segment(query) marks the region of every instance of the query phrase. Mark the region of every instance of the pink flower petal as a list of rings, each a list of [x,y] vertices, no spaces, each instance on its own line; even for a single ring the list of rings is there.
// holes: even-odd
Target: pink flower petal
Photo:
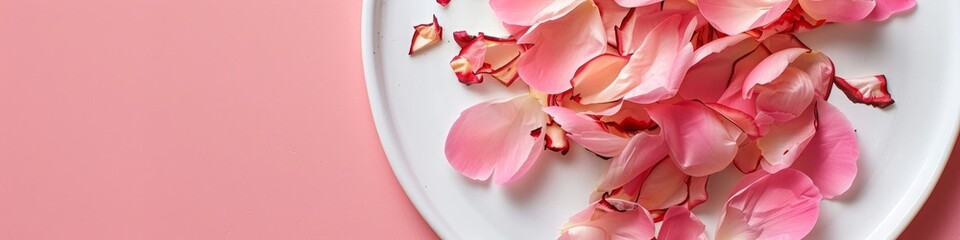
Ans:
[[[661,126],[661,134],[670,149],[671,155],[679,166],[686,174],[697,177],[701,177],[721,171],[729,165],[735,156],[738,147],[737,141],[743,133],[737,126],[723,118],[701,103],[690,101],[686,101],[670,105],[662,104],[648,106],[648,112],[651,118]]]
[[[859,157],[859,149],[856,134],[851,124],[840,110],[825,101],[820,100],[817,104],[818,130],[792,167],[807,174],[818,187],[825,198],[832,198],[846,192],[852,184],[857,174],[857,161]]]
[[[706,102],[717,102],[722,95],[731,81],[736,63],[745,56],[753,51],[757,48],[758,42],[749,39],[749,35],[741,34],[720,38],[710,42],[697,49],[694,54],[693,62],[697,62],[687,72],[679,90],[679,95],[686,99],[694,99]]]
[[[735,62],[733,72],[731,75],[729,85],[721,96],[717,103],[721,104],[725,106],[739,110],[751,116],[757,115],[756,101],[753,99],[747,99],[742,97],[744,91],[747,91],[743,87],[747,77],[762,60],[766,59],[771,53],[762,47],[758,47],[745,56],[739,59]]]
[[[658,135],[652,135],[641,133],[632,137],[620,155],[612,160],[607,171],[603,176],[597,188],[597,193],[604,193],[623,186],[646,171],[651,168],[667,156],[667,148],[662,137]]]
[[[806,72],[808,76],[809,76],[815,90],[816,96],[820,99],[826,99],[829,97],[833,87],[833,80],[835,77],[835,68],[831,59],[821,52],[811,52],[800,56],[791,63],[790,66]]]
[[[734,164],[739,171],[745,174],[749,174],[755,172],[760,166],[760,162],[762,159],[761,150],[757,146],[755,141],[744,142],[740,147],[734,160]]]
[[[688,184],[688,197],[686,207],[689,209],[693,209],[700,205],[704,203],[708,200],[709,196],[707,189],[707,184],[710,177],[691,177]]]
[[[747,76],[743,85],[742,98],[752,98],[753,92],[752,90],[754,86],[766,84],[771,82],[779,77],[787,68],[789,64],[805,53],[809,52],[809,50],[802,48],[790,48],[772,54],[757,65]]]
[[[537,90],[549,94],[557,94],[572,88],[570,81],[574,76],[577,70],[585,63],[603,53],[606,48],[606,36],[597,6],[591,1],[586,1],[562,17],[532,26],[524,36],[517,43],[534,45],[521,57],[518,70],[520,76],[528,85]],[[570,31],[570,29],[577,29],[577,31]],[[569,47],[573,45],[578,47]]]
[[[687,200],[689,187],[687,182],[690,177],[682,172],[671,160],[667,159],[653,167],[647,175],[642,179],[643,183],[640,187],[637,202],[638,203],[648,209],[666,209],[681,204]]]
[[[442,40],[442,36],[443,28],[439,24],[435,15],[433,19],[432,23],[426,24],[421,24],[414,27],[415,31],[412,38],[410,47],[408,55],[412,55],[417,52],[421,50],[434,45],[438,43]]]
[[[742,33],[748,30],[768,24],[776,20],[785,12],[792,2],[791,0],[698,0],[697,3],[700,8],[701,14],[715,27],[722,32],[731,35]]]
[[[629,60],[629,58],[613,54],[603,54],[591,60],[582,66],[571,81],[573,85],[573,94],[580,99],[580,103],[595,104],[601,101],[610,101],[609,99],[597,100],[599,94],[612,84]]]
[[[726,203],[716,235],[717,239],[802,239],[811,231],[817,220],[819,212],[819,202],[822,198],[817,188],[809,178],[801,172],[791,169],[786,169],[774,174],[768,174],[764,172],[758,172],[745,176],[738,184],[734,192]]]
[[[437,3],[444,7],[448,5],[449,4],[451,0],[437,0]]]
[[[563,240],[594,240],[598,239],[619,240],[650,239],[654,237],[655,226],[648,212],[640,206],[634,203],[612,199],[602,199],[597,202],[592,204],[582,211],[574,216],[570,218],[569,222],[564,226],[558,239]]]
[[[916,6],[916,0],[876,0],[876,6],[872,12],[864,19],[875,21],[882,21],[888,19],[891,15],[908,10]]]
[[[852,78],[848,79],[839,77],[835,78],[836,84],[852,102],[865,104],[880,108],[885,108],[895,103],[887,89],[887,78],[883,75],[876,75],[876,76],[864,78]]]
[[[823,19],[832,22],[847,22],[858,21],[868,16],[874,9],[877,3],[873,0],[799,0],[799,5],[811,16],[817,19]]]
[[[492,174],[495,183],[502,184],[507,183],[521,176],[537,159],[544,146],[544,135],[541,131],[545,124],[546,119],[541,110],[542,106],[536,99],[527,95],[522,95],[515,97],[495,100],[481,103],[465,110],[453,125],[447,137],[445,153],[448,160],[455,169],[466,177],[477,180],[487,180]]]
[[[616,32],[617,27],[622,24],[624,20],[631,11],[631,8],[625,8],[616,3],[615,0],[593,0],[597,5],[604,24],[604,28],[607,35],[607,44],[615,46],[617,43]]]
[[[761,161],[761,165],[766,172],[776,172],[791,166],[815,134],[814,120],[814,108],[812,106],[800,116],[789,121],[773,125],[767,134],[761,137],[756,140],[757,146],[760,150],[765,161]]]
[[[566,14],[574,7],[585,0],[527,0],[523,1],[507,0],[490,0],[489,4],[494,12],[500,20],[507,24],[522,26],[531,26],[542,21],[553,19]]]
[[[619,5],[624,7],[631,8],[640,7],[662,2],[664,0],[615,0]]]
[[[705,225],[691,212],[686,207],[680,206],[676,206],[668,209],[665,214],[657,239],[662,240],[706,240],[708,239],[705,233]]]
[[[459,54],[451,60],[450,65],[461,83],[468,85],[480,83],[483,81],[482,74],[487,74],[500,81],[506,86],[510,85],[519,77],[516,73],[516,66],[520,57],[523,52],[523,48],[517,44],[515,40],[487,36],[481,32],[476,36],[471,36],[464,32],[455,32],[454,35],[456,41],[463,46]],[[469,40],[469,42],[460,43]]]
[[[555,122],[559,124],[562,129],[568,133],[567,136],[574,141],[578,143],[588,150],[604,157],[612,157],[620,155],[620,154],[628,143],[628,139],[609,133],[604,128],[600,122],[589,117],[581,115],[569,109],[561,107],[546,107],[543,111],[552,117]]]
[[[795,118],[804,112],[813,101],[815,94],[815,90],[809,75],[807,73],[795,68],[791,67],[785,70],[778,78],[767,84],[758,86],[752,90],[758,93],[755,95],[758,114],[755,118],[755,121],[760,128],[761,134],[766,134],[770,125],[776,122],[784,122]]]

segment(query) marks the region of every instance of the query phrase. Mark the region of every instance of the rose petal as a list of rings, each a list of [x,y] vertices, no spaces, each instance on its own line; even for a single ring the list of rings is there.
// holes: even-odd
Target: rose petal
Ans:
[[[817,19],[823,19],[832,22],[847,22],[858,21],[869,15],[874,9],[877,3],[873,0],[799,0],[799,5],[811,16]]]
[[[412,38],[410,47],[408,55],[412,55],[418,51],[423,49],[434,45],[438,43],[442,40],[442,34],[443,28],[439,24],[435,15],[433,19],[432,23],[426,24],[421,24],[414,27],[415,31]]]
[[[685,174],[668,158],[651,168],[649,173],[642,179],[643,183],[639,191],[637,202],[638,203],[648,209],[664,209],[681,204],[688,198],[688,187],[687,183],[689,176]]]
[[[537,23],[562,16],[568,13],[575,6],[586,0],[527,0],[523,1],[507,0],[490,0],[489,4],[494,12],[500,20],[507,24],[522,26],[531,26]]]
[[[765,171],[773,173],[791,166],[815,134],[814,120],[814,108],[812,106],[800,116],[792,120],[782,123],[773,125],[767,134],[761,137],[756,140],[757,146],[760,150],[765,161],[761,161],[761,165]]]
[[[625,7],[629,8],[633,8],[640,7],[662,2],[664,0],[615,0],[619,5]]]
[[[448,5],[449,4],[451,0],[437,0],[437,3],[444,7]]]
[[[602,199],[597,202],[592,204],[582,211],[571,218],[569,222],[562,228],[561,235],[558,239],[565,240],[593,240],[598,239],[619,240],[650,239],[654,237],[655,226],[648,212],[640,206],[634,203],[611,199],[608,203],[607,199]]]
[[[743,85],[742,97],[747,99],[752,98],[753,93],[752,89],[755,86],[769,83],[776,79],[786,70],[790,63],[803,54],[809,52],[809,50],[801,48],[790,48],[772,54],[757,65],[747,76]]]
[[[660,240],[692,240],[696,239],[701,240],[706,240],[708,239],[705,233],[705,225],[691,212],[686,207],[680,206],[676,206],[668,209],[665,214],[657,239]]]
[[[762,159],[761,150],[757,146],[756,141],[750,141],[746,142],[739,147],[737,154],[734,160],[734,164],[739,171],[745,174],[749,174],[755,172],[760,166],[760,162]]]
[[[888,19],[891,15],[908,10],[916,6],[916,0],[876,0],[876,6],[872,12],[865,19],[873,21],[882,21]]]
[[[629,60],[629,58],[613,54],[603,54],[591,60],[582,66],[571,81],[573,85],[573,94],[579,98],[581,103],[594,104],[598,103],[595,100],[598,94],[612,84]],[[587,100],[583,100],[585,97]]]
[[[586,116],[580,115],[569,109],[561,107],[546,107],[543,111],[552,117],[555,122],[559,124],[562,129],[568,133],[567,136],[574,141],[578,143],[588,150],[604,157],[611,157],[618,156],[623,150],[628,143],[628,139],[606,132],[602,124],[598,121]]]
[[[776,122],[784,122],[795,118],[803,113],[813,101],[815,94],[815,90],[811,78],[807,73],[793,67],[789,67],[778,77],[770,83],[758,86],[754,89],[756,93],[756,104],[758,113],[754,120],[760,128],[760,134],[766,134],[769,126]]]
[[[464,44],[459,54],[451,60],[450,65],[461,83],[469,85],[480,83],[483,81],[482,74],[487,74],[498,80],[506,86],[510,85],[518,78],[517,71],[517,66],[520,57],[523,52],[523,48],[517,44],[515,40],[487,36],[481,32],[476,36],[471,36],[463,32],[454,33],[455,38],[458,42],[470,39],[470,42]]]
[[[825,101],[819,100],[817,104],[818,128],[816,133],[793,165],[793,167],[807,174],[818,187],[825,198],[829,199],[844,193],[850,188],[857,174],[857,161],[859,157],[859,148],[855,131],[849,121],[840,110]]]
[[[447,137],[445,154],[451,165],[463,175],[476,180],[486,180],[492,175],[496,183],[503,184],[514,180],[522,175],[536,160],[543,149],[544,135],[541,131],[545,123],[545,118],[541,110],[542,106],[536,99],[526,95],[496,100],[481,103],[465,110],[454,124]]]
[[[835,77],[835,68],[831,59],[821,52],[812,52],[810,53],[802,54],[789,65],[792,67],[804,71],[809,76],[817,97],[824,100],[829,97],[833,87],[833,80]]]
[[[652,167],[665,157],[667,156],[667,148],[662,137],[658,135],[651,135],[643,133],[633,136],[627,144],[622,153],[611,162],[607,171],[601,179],[596,192],[600,193],[604,193],[623,186],[638,176]]]
[[[726,203],[716,235],[717,239],[802,239],[811,231],[817,220],[819,212],[819,202],[822,196],[809,178],[802,173],[792,169],[786,169],[774,174],[768,174],[764,172],[758,172],[745,176],[738,184],[734,192]]]
[[[682,170],[688,175],[700,177],[721,171],[729,165],[735,156],[738,147],[737,141],[743,132],[732,123],[721,117],[712,110],[701,103],[690,101],[686,101],[670,105],[664,104],[649,105],[648,112],[651,118],[661,126],[661,134],[670,149],[671,155]]]
[[[887,78],[883,75],[875,75],[877,76],[862,78],[851,78],[849,79],[837,77],[835,79],[836,84],[852,102],[865,104],[879,108],[887,108],[895,102],[887,89]]]
[[[518,40],[519,44],[534,44],[520,59],[519,76],[531,87],[547,94],[557,94],[572,88],[570,81],[581,66],[590,60],[603,53],[606,47],[606,38],[599,12],[596,5],[591,1],[585,1],[567,14],[557,19],[548,21],[532,26],[524,36]],[[570,29],[579,29],[571,32]],[[569,47],[573,45],[578,47]]]
[[[707,189],[707,184],[710,177],[691,177],[688,184],[688,197],[686,207],[689,209],[693,209],[700,205],[704,203],[708,200],[709,196]]]
[[[791,0],[698,0],[697,4],[700,8],[701,14],[715,27],[719,30],[729,35],[733,35],[741,33],[753,28],[759,27],[770,23],[776,20],[785,12],[792,2]]]

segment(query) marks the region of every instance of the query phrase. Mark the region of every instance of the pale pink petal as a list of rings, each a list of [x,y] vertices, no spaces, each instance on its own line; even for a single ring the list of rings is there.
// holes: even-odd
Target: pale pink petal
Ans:
[[[885,108],[895,103],[887,89],[887,78],[883,75],[875,75],[877,76],[862,78],[852,78],[848,79],[839,77],[835,78],[836,84],[852,102],[865,104],[880,108]]]
[[[612,84],[629,60],[629,58],[613,54],[603,54],[589,61],[580,68],[572,80],[574,96],[580,99],[580,103],[591,104],[597,104],[597,95],[599,94]],[[605,101],[609,101],[609,99],[602,99]]]
[[[492,174],[496,183],[501,184],[509,182],[522,175],[525,170],[534,163],[543,149],[544,137],[540,130],[545,124],[546,118],[541,110],[542,106],[536,99],[527,95],[522,95],[515,97],[495,100],[481,103],[465,110],[454,124],[447,137],[445,153],[448,160],[455,170],[472,179],[481,180],[487,180]]]
[[[710,42],[702,46],[695,51],[693,61],[695,62],[699,62],[708,56],[715,54],[720,53],[729,48],[738,45],[745,40],[749,39],[751,37],[746,34],[738,34],[720,38]],[[739,48],[736,52],[741,54],[732,54],[742,56],[748,53],[750,51],[744,51],[751,48],[748,47],[755,45],[747,43],[745,48]]]
[[[756,66],[747,76],[743,84],[742,98],[752,98],[754,86],[770,83],[779,77],[789,65],[792,62],[803,54],[809,52],[809,50],[802,48],[790,48],[772,54],[758,64]]]
[[[435,15],[433,18],[432,23],[426,24],[422,24],[414,26],[415,30],[412,38],[410,47],[407,55],[412,55],[417,52],[421,50],[434,45],[438,43],[442,40],[442,36],[443,28],[439,24]]]
[[[572,7],[584,1],[585,0],[527,0],[523,1],[507,0],[490,0],[489,4],[494,12],[500,20],[507,24],[523,26],[531,26],[541,21],[555,18],[563,15],[570,11]]]
[[[632,180],[651,168],[667,156],[667,148],[662,137],[658,135],[652,135],[641,133],[632,137],[621,154],[612,161],[607,171],[603,176],[597,188],[597,193],[604,193],[623,186]]]
[[[916,0],[876,0],[876,6],[871,14],[864,19],[875,21],[882,21],[888,19],[891,15],[908,10],[916,6]]]
[[[789,121],[773,125],[767,134],[761,137],[756,140],[757,146],[760,150],[765,161],[761,161],[761,165],[766,172],[776,172],[791,166],[815,134],[814,117],[814,109],[813,105],[800,116]]]
[[[668,209],[664,215],[664,219],[659,231],[657,239],[660,240],[706,240],[708,239],[705,233],[705,225],[691,212],[686,207],[680,206],[676,206]]]
[[[742,131],[750,137],[755,138],[760,136],[760,129],[755,122],[753,117],[746,113],[737,109],[733,108],[720,104],[711,103],[705,105],[710,108],[738,127]]]
[[[794,163],[792,167],[807,174],[819,188],[824,197],[829,199],[842,194],[850,188],[857,174],[857,161],[859,157],[859,149],[856,134],[851,124],[841,111],[827,102],[822,100],[817,102],[818,129],[810,142]]]
[[[564,16],[532,26],[526,34],[518,40],[520,44],[534,44],[520,59],[519,72],[520,78],[533,88],[548,94],[557,94],[572,88],[570,81],[574,76],[577,70],[585,63],[603,53],[606,48],[606,36],[597,6],[591,1],[585,1]],[[577,31],[570,31],[570,29],[577,29]]]
[[[737,126],[723,118],[701,103],[690,101],[686,101],[670,105],[664,104],[649,105],[648,112],[651,118],[661,126],[661,134],[670,149],[671,155],[682,170],[688,175],[700,177],[721,171],[729,165],[735,156],[738,147],[737,141],[743,133]]]
[[[756,66],[771,54],[762,47],[758,47],[745,56],[737,60],[734,65],[734,69],[731,75],[729,85],[721,96],[717,103],[739,110],[751,116],[755,116],[757,112],[755,99],[747,99],[742,97],[744,91],[743,86],[746,78],[749,74]]]
[[[643,183],[640,187],[637,202],[646,209],[666,209],[670,207],[682,204],[688,197],[688,187],[687,182],[690,177],[685,174],[669,159],[666,159],[655,166],[650,171],[643,179]]]
[[[833,80],[835,77],[835,68],[831,59],[821,52],[812,52],[810,53],[802,54],[789,66],[798,69],[807,73],[816,92],[816,96],[820,99],[826,99],[828,98],[833,87]]]
[[[724,37],[714,40],[702,46],[695,51],[693,60],[695,63],[685,75],[678,93],[682,97],[686,99],[694,99],[706,102],[716,102],[721,96],[727,88],[733,76],[735,66],[737,62],[756,48],[758,44],[757,41],[748,40],[750,35],[742,34]]]
[[[697,4],[700,8],[701,14],[715,27],[719,30],[729,35],[739,34],[748,30],[768,24],[776,20],[785,12],[792,2],[791,0],[698,0]]]
[[[726,203],[716,235],[717,239],[802,239],[810,232],[816,223],[819,212],[819,203],[822,197],[817,188],[809,178],[801,172],[791,169],[785,169],[774,174],[768,174],[764,172],[758,172],[745,176],[738,184],[733,194]]]
[[[755,121],[760,128],[760,134],[766,134],[769,126],[774,123],[788,121],[795,118],[804,112],[813,101],[815,94],[815,90],[809,75],[807,73],[793,67],[789,67],[778,77],[773,81],[763,85],[759,85],[752,90],[757,93],[755,97],[758,114],[755,118]]]
[[[628,139],[607,132],[604,128],[601,122],[589,117],[577,113],[569,109],[561,107],[548,107],[543,110],[554,119],[554,121],[559,124],[562,129],[567,132],[568,137],[590,151],[605,157],[613,157],[619,155],[627,144]]]
[[[659,6],[651,5],[646,7],[633,8],[617,26],[614,33],[618,50],[621,55],[628,56],[637,51],[650,33],[655,28],[674,15],[680,14],[675,11],[663,11]]]
[[[847,22],[858,21],[864,18],[872,12],[877,3],[873,0],[798,0],[799,4],[806,13],[817,19],[823,19],[832,22]]]
[[[622,24],[624,20],[631,11],[631,8],[625,8],[616,3],[615,0],[594,0],[594,1],[598,7],[601,17],[604,23],[604,28],[607,35],[607,44],[615,46],[617,43],[617,39],[616,35],[617,27]]]
[[[648,212],[640,206],[635,203],[613,199],[602,199],[597,202],[592,204],[582,211],[571,218],[569,222],[562,228],[559,239],[564,240],[593,240],[597,239],[618,240],[650,239],[654,237],[655,226]]]
[[[566,155],[570,148],[570,144],[566,136],[566,132],[557,124],[553,122],[549,122],[544,128],[543,133],[547,135],[545,135],[545,148],[552,151],[561,153],[562,155]]]

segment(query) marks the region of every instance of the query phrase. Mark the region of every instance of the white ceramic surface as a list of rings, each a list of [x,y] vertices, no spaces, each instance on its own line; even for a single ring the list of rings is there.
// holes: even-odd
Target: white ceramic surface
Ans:
[[[523,93],[525,87],[521,82],[506,90],[495,80],[468,87],[458,83],[447,63],[460,50],[450,35],[457,30],[498,34],[505,33],[484,0],[455,0],[445,9],[431,0],[364,0],[362,39],[366,80],[374,117],[384,149],[402,186],[427,222],[443,239],[553,239],[566,219],[587,205],[588,196],[607,163],[576,147],[565,157],[552,153],[544,154],[536,165],[522,180],[507,186],[498,186],[488,182],[476,182],[462,177],[448,165],[443,152],[446,132],[462,110],[481,101]],[[847,114],[858,131],[861,145],[860,172],[852,190],[838,199],[821,203],[821,218],[809,239],[893,239],[902,231],[922,205],[938,178],[953,145],[960,116],[960,11],[960,1],[950,0],[921,0],[918,8],[884,23],[834,24],[800,36],[812,47],[825,52],[834,59],[839,75],[852,77],[887,74],[891,91],[897,103],[885,111],[851,103],[836,89],[830,100]],[[445,30],[443,43],[411,57],[406,54],[414,25],[428,22],[435,13]],[[710,179],[711,201],[695,211],[713,231],[719,213],[708,209],[718,209],[738,173],[729,169],[721,177]]]

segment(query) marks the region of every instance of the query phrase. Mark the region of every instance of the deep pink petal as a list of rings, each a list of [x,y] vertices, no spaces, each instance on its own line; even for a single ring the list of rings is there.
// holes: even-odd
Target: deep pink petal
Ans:
[[[628,139],[609,133],[602,127],[602,123],[594,119],[577,113],[569,109],[561,107],[548,107],[543,110],[554,119],[554,121],[559,124],[562,129],[568,133],[567,136],[574,141],[578,143],[588,150],[604,157],[611,157],[618,156],[623,150],[628,143]]]
[[[536,99],[527,95],[522,95],[517,97],[495,100],[481,103],[465,110],[453,125],[447,137],[445,153],[450,164],[460,173],[470,178],[478,180],[487,180],[492,174],[496,183],[501,184],[509,182],[522,175],[529,166],[535,162],[543,148],[544,140],[544,134],[540,133],[540,129],[544,126],[546,118],[541,110],[542,106]]]
[[[570,81],[574,76],[577,70],[585,63],[603,53],[606,48],[606,36],[597,6],[591,1],[586,1],[565,15],[556,19],[540,23],[531,27],[523,37],[519,39],[518,44],[534,44],[520,59],[519,74],[524,81],[533,88],[548,94],[556,94],[571,89]],[[570,29],[577,29],[577,31],[570,31]]]
[[[761,150],[757,146],[755,141],[744,142],[740,147],[734,160],[734,163],[738,170],[745,174],[754,173],[760,166],[760,162],[762,159]]]
[[[737,126],[717,114],[702,103],[690,101],[686,101],[670,105],[664,104],[649,105],[648,110],[650,117],[660,125],[663,137],[670,149],[671,155],[682,170],[690,176],[700,177],[721,171],[729,165],[735,156],[738,147],[737,141],[743,133]]]
[[[597,193],[604,193],[623,186],[644,172],[651,168],[667,156],[668,151],[665,143],[662,137],[658,135],[652,135],[641,133],[632,137],[620,155],[612,160],[607,171],[603,176],[597,188]]]
[[[690,209],[693,209],[700,205],[704,203],[708,200],[709,196],[707,189],[707,184],[710,177],[691,177],[688,186],[688,197],[686,207]]]
[[[822,197],[817,188],[809,178],[801,172],[791,169],[787,169],[773,174],[768,174],[764,172],[757,172],[746,176],[737,184],[737,188],[726,203],[716,235],[717,239],[802,239],[811,231],[817,220],[819,212],[819,203]]]
[[[916,6],[916,0],[876,0],[876,6],[871,14],[864,19],[875,21],[882,21],[888,19],[891,15],[908,10]]]
[[[871,77],[863,78],[851,78],[849,79],[836,77],[835,80],[836,84],[852,102],[865,104],[880,108],[885,108],[893,104],[894,101],[887,89],[887,79],[883,74]]]
[[[444,7],[448,5],[449,4],[451,0],[437,0],[437,3]]]
[[[708,239],[705,233],[705,225],[691,212],[686,207],[680,206],[676,206],[668,209],[664,215],[664,219],[657,237],[658,240],[706,240]]]
[[[806,13],[817,19],[823,19],[832,22],[847,22],[858,21],[866,17],[873,11],[877,3],[873,0],[798,0],[799,4]]]
[[[719,30],[729,35],[739,34],[748,30],[768,24],[776,20],[785,12],[792,2],[791,0],[698,0],[697,3],[700,8],[701,14],[715,27]]]
[[[817,103],[818,128],[816,133],[803,152],[794,163],[793,167],[807,174],[819,188],[824,197],[829,199],[842,194],[850,188],[857,174],[857,161],[859,157],[859,149],[856,134],[851,124],[841,111],[827,102],[822,100]]]

